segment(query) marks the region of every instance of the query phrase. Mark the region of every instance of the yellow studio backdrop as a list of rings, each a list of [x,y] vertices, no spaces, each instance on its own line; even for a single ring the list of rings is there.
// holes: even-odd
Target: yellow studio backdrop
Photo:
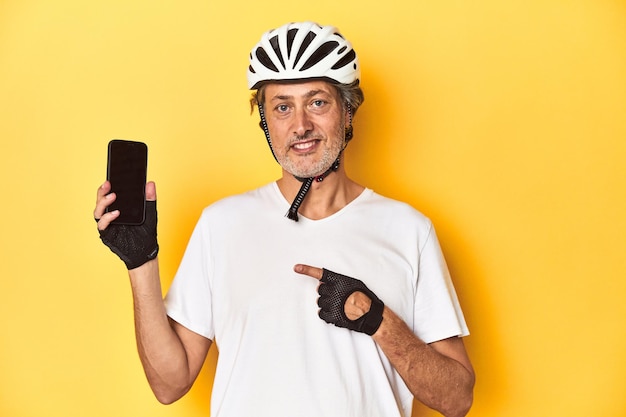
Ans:
[[[574,416],[626,416],[626,255],[626,3],[618,0],[451,1],[262,3],[249,1],[5,0],[0,1],[0,312],[0,415],[9,417],[60,416],[207,416],[216,352],[212,353],[196,385],[186,397],[170,407],[158,404],[147,385],[135,349],[130,288],[123,264],[100,243],[91,214],[97,188],[105,178],[106,144],[112,138],[142,140],[149,144],[149,177],[158,184],[162,282],[167,290],[201,208],[220,198],[274,180],[280,172],[267,149],[256,115],[250,115],[245,77],[248,53],[263,31],[289,21],[309,19],[338,26],[360,53],[366,101],[355,120],[355,139],[348,148],[346,166],[354,178],[381,193],[410,202],[435,222],[472,334],[465,340],[477,372],[476,400],[470,415],[483,417]],[[436,415],[416,405],[414,416]]]

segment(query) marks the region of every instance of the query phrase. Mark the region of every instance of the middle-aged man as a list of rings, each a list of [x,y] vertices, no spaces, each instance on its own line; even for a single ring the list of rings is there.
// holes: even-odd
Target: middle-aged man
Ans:
[[[151,182],[146,185],[147,219],[140,227],[110,224],[120,213],[104,211],[116,198],[108,181],[99,188],[95,213],[102,240],[127,263],[134,300],[137,345],[147,378],[158,400],[166,404],[177,400],[191,388],[214,341],[219,351],[211,402],[212,417],[411,416],[413,397],[448,417],[464,416],[472,405],[474,372],[461,338],[469,333],[431,221],[407,204],[388,199],[348,178],[343,162],[343,152],[353,135],[352,120],[362,101],[359,61],[350,43],[333,27],[304,22],[288,24],[264,34],[250,54],[248,81],[271,152],[282,168],[282,178],[252,191],[220,200],[203,210],[165,301],[161,295],[156,227],[156,186]],[[231,138],[234,153],[245,142]]]

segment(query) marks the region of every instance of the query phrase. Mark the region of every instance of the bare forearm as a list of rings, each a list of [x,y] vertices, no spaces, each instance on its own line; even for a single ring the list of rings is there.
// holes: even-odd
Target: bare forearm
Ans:
[[[158,261],[153,260],[136,269],[129,271],[134,303],[136,341],[140,358],[149,383],[155,395],[160,402],[170,403],[181,397],[190,388],[193,378],[191,378],[186,353],[180,339],[172,327],[166,313],[163,301],[160,283]]]
[[[465,416],[472,404],[474,380],[474,374],[468,360],[465,365],[455,358],[440,353],[436,349],[417,338],[404,322],[394,313],[385,306],[383,322],[373,337],[405,382],[416,398],[423,403],[449,417]],[[450,345],[454,347],[460,341],[451,341]]]

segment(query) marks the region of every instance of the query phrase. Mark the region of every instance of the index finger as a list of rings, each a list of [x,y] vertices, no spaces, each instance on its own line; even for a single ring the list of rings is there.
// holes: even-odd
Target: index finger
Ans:
[[[300,274],[307,275],[313,278],[320,280],[322,277],[323,273],[323,269],[303,264],[296,264],[294,267],[294,271]]]
[[[111,186],[109,181],[106,181],[98,188],[95,208],[93,212],[94,219],[100,220],[104,214],[107,206],[111,204],[115,199],[115,195],[111,193]]]

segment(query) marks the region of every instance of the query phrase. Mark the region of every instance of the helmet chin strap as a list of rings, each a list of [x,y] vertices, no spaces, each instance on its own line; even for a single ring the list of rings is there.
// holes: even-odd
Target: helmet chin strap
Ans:
[[[277,163],[278,161],[274,152],[268,128],[263,105],[259,103],[258,102],[258,107],[260,118],[260,123],[259,121],[260,126],[264,132],[267,142],[272,153],[272,155],[276,161]]]
[[[347,108],[349,116],[349,126],[345,129],[344,146],[339,153],[334,163],[323,173],[314,177],[299,177],[292,174],[296,179],[303,183],[302,184],[285,217],[297,222],[299,219],[298,214],[298,210],[305,198],[313,182],[322,182],[329,174],[338,170],[340,165],[341,154],[353,136],[352,117],[351,107],[347,103]],[[260,125],[264,132],[270,149],[275,160],[278,162],[272,146],[271,140],[263,107],[264,106],[259,103]]]
[[[326,176],[335,171],[339,168],[341,152],[331,167],[322,174],[314,177],[305,178],[299,177],[294,175],[295,178],[302,182],[300,189],[286,214],[286,217],[297,222],[299,220],[298,215],[298,210],[303,201],[307,194],[311,186],[314,181],[318,182],[322,182]]]

